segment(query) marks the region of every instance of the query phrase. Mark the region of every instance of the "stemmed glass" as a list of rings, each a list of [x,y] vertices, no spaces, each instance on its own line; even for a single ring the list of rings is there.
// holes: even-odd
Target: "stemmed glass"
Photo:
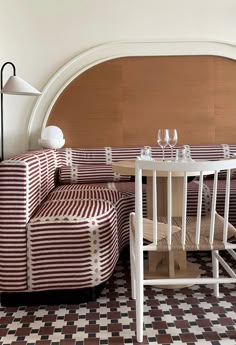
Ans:
[[[170,146],[171,150],[171,160],[173,160],[173,148],[177,143],[178,137],[177,130],[175,129],[168,129],[168,145]]]
[[[158,145],[162,148],[163,162],[165,158],[164,148],[168,145],[169,140],[169,136],[168,129],[160,129],[158,130],[157,141]]]

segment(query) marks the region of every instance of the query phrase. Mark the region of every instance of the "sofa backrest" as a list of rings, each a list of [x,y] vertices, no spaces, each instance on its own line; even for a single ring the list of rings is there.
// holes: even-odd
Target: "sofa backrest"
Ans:
[[[114,161],[135,159],[140,153],[141,147],[119,148],[106,147],[102,148],[87,149],[75,148],[63,148],[59,150],[47,150],[33,151],[13,157],[11,159],[4,161],[0,164],[0,202],[5,203],[4,207],[7,208],[8,203],[14,202],[15,198],[21,203],[24,208],[24,222],[27,222],[32,214],[42,201],[56,185],[56,168],[65,165],[102,164],[110,165]],[[192,158],[211,159],[228,158],[231,154],[236,153],[236,145],[219,144],[221,145],[203,145],[189,146],[185,145],[186,148],[190,150]],[[152,151],[153,157],[162,157],[162,150],[157,146],[153,146]],[[170,157],[170,149],[166,148],[166,156]]]
[[[123,160],[129,160],[136,159],[136,157],[140,156],[141,147],[105,147],[103,148],[65,148],[59,150],[58,154],[60,157],[60,161],[63,167],[59,169],[59,183],[63,184],[76,183],[114,182],[121,181],[125,181],[125,176],[119,176],[113,172],[111,166],[112,162]],[[201,159],[212,160],[230,157],[231,153],[236,152],[236,145],[218,144],[220,145],[183,145],[190,153],[193,159]],[[151,148],[153,158],[162,158],[162,149],[157,145],[152,147]],[[166,158],[171,157],[171,151],[168,146],[165,150],[165,154]],[[223,174],[221,178],[225,178]]]
[[[234,154],[236,154],[236,145],[220,144],[218,145],[184,145],[185,148],[190,152],[192,160],[193,159],[198,159],[215,160],[225,158],[229,158]]]
[[[57,154],[60,156],[60,160],[61,164],[66,165],[93,164],[110,164],[115,161],[135,159],[138,156],[140,156],[141,147],[119,147],[121,148],[113,147],[106,147],[102,148],[65,148],[58,150]],[[236,145],[220,144],[216,145],[190,145],[176,146],[176,148],[183,147],[189,150],[193,159],[210,159],[228,158],[231,154],[236,153]],[[162,157],[162,152],[161,148],[156,145],[151,148],[152,150],[153,157]],[[165,149],[166,157],[171,157],[171,152],[169,146]]]
[[[124,160],[135,159],[140,153],[140,147],[124,148],[119,148],[105,147],[103,148],[84,149],[82,148],[71,148],[61,149],[57,152],[59,153],[62,164],[67,165],[92,164],[110,164],[115,161]]]

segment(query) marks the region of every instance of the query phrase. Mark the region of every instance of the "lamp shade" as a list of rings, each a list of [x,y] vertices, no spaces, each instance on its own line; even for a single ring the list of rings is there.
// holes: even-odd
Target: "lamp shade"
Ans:
[[[11,76],[8,80],[4,86],[1,91],[1,93],[7,94],[20,95],[39,95],[42,93],[40,92],[28,83],[21,78],[17,76]]]
[[[65,142],[65,140],[63,137],[63,133],[61,129],[59,127],[55,126],[47,126],[42,132],[41,139],[38,140],[39,145],[43,148],[52,149],[58,149],[64,146]]]
[[[61,129],[59,127],[51,125],[51,126],[46,127],[42,132],[42,139],[51,139],[49,138],[63,139],[63,133]]]

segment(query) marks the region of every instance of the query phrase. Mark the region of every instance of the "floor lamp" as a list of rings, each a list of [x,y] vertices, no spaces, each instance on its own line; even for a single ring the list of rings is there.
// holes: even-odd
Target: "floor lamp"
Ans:
[[[38,96],[42,93],[40,92],[25,81],[16,75],[16,70],[15,65],[11,62],[7,62],[2,65],[1,70],[1,157],[0,161],[5,159],[4,158],[4,122],[3,101],[3,94],[24,95],[34,95]],[[13,75],[9,77],[9,78],[3,87],[3,71],[6,65],[11,65],[13,70]]]

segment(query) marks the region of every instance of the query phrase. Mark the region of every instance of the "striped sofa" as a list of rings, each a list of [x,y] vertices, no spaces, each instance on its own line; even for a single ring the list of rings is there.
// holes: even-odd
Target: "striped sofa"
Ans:
[[[121,176],[112,172],[111,163],[115,161],[134,159],[140,154],[140,147],[130,148],[116,148],[106,147],[91,149],[77,149],[43,150],[30,152],[16,156],[0,163],[0,272],[0,291],[4,292],[35,291],[48,291],[94,287],[108,280],[112,273],[122,250],[128,243],[129,214],[134,208],[134,183],[130,176]],[[184,146],[191,151],[192,158],[211,159],[227,158],[232,154],[236,153],[236,145],[223,145],[193,146]],[[190,182],[191,187],[188,197],[188,211],[190,215],[195,213],[197,180]],[[211,179],[206,179],[204,194],[205,211],[208,211],[211,200],[211,191],[212,183]],[[223,175],[219,191],[218,204],[219,212],[222,212],[224,181]],[[161,157],[161,150],[157,147],[152,147],[152,153],[154,157]],[[236,178],[232,177],[232,197],[236,197]],[[236,225],[236,203],[235,210],[230,211],[231,222]]]

